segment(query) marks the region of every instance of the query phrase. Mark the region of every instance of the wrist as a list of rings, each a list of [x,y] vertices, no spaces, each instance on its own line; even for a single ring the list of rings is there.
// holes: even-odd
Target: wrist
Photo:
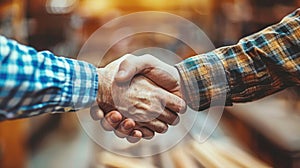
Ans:
[[[113,107],[112,101],[113,103],[112,96],[112,90],[111,88],[112,84],[112,80],[109,76],[111,75],[105,71],[105,68],[99,68],[97,69],[98,77],[98,89],[97,102],[99,106],[107,111],[107,109],[111,109],[111,107]]]
[[[189,99],[187,91],[182,77],[178,68],[177,68],[175,65],[178,76],[178,81],[179,89],[181,96],[181,98],[185,101],[189,101]]]

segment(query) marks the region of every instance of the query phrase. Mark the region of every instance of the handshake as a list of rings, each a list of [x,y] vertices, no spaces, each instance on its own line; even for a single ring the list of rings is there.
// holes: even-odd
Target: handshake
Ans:
[[[108,131],[113,131],[119,138],[125,138],[130,142],[134,143],[143,138],[146,139],[151,139],[155,133],[165,133],[168,129],[168,125],[175,125],[179,122],[179,118],[178,114],[186,112],[186,104],[184,100],[184,94],[180,82],[180,76],[176,68],[165,63],[150,55],[136,56],[128,54],[112,62],[105,67],[98,69],[99,86],[98,87],[97,105],[92,107],[90,111],[93,120],[99,120],[103,128]]]

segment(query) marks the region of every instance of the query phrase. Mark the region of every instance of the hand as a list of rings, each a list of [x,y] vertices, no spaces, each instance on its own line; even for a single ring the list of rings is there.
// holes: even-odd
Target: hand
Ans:
[[[101,120],[101,124],[104,129],[108,131],[117,130],[122,130],[114,133],[118,136],[118,132],[122,132],[122,134],[127,136],[126,137],[127,141],[134,143],[138,142],[143,136],[146,138],[150,139],[154,136],[154,132],[152,131],[148,131],[145,129],[138,129],[140,130],[135,129],[136,123],[131,119],[121,119],[123,118],[121,114],[117,111],[111,111],[105,114],[104,113],[99,107],[97,104],[90,109],[90,113],[93,120],[98,121],[96,120]]]
[[[124,85],[119,85],[114,82],[114,77],[121,61],[127,58],[127,56],[113,62],[104,68],[99,70],[99,81],[106,81],[99,84],[99,96],[97,100],[101,108],[107,112],[111,110],[117,109],[121,111],[124,116],[119,115],[119,119],[123,117],[128,117],[121,123],[130,123],[126,125],[132,128],[134,125],[132,119],[138,121],[135,127],[138,126],[139,129],[145,131],[141,128],[146,128],[152,131],[160,132],[161,133],[167,131],[167,126],[165,123],[172,125],[177,123],[180,120],[175,112],[179,112],[185,110],[185,103],[180,99],[177,96],[173,95],[158,87],[150,80],[146,79],[142,76],[138,76],[134,78],[128,86]],[[120,123],[115,124],[107,122],[107,121],[111,121],[108,117],[106,122],[102,122],[102,125],[108,125],[103,123],[108,123],[113,128],[117,127]],[[179,95],[181,94],[175,89],[171,91]],[[162,103],[167,105],[165,109]],[[135,134],[141,134],[135,130]],[[113,114],[117,115],[116,110]],[[127,131],[126,134],[131,133]],[[107,116],[113,116],[107,114]],[[125,137],[122,134],[121,137]]]
[[[151,55],[147,54],[140,56],[135,56],[131,54],[127,54],[123,60],[120,64],[119,69],[115,77],[115,81],[118,83],[125,83],[130,81],[135,75],[139,74],[144,76],[153,81],[154,83],[163,88],[171,93],[176,95],[184,99],[184,90],[181,86],[181,82],[180,77],[178,70],[174,67],[167,64],[163,62]],[[184,111],[181,112],[185,112],[185,109]]]

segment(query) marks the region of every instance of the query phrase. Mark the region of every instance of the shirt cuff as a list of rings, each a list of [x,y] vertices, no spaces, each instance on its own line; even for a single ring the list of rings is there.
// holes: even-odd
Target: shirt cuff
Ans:
[[[71,91],[71,101],[72,107],[65,107],[64,110],[66,112],[70,111],[74,111],[87,107],[91,106],[96,100],[98,89],[98,77],[97,68],[91,64],[87,63],[87,62],[69,59],[66,59],[66,66],[70,66],[70,70],[69,75],[70,84],[68,90],[70,89]]]
[[[227,73],[220,58],[213,52],[208,53],[191,57],[175,65],[179,72],[181,77],[182,82],[185,92],[185,98],[187,103],[192,109],[197,110],[204,110],[212,106],[217,106],[232,105],[230,97],[230,86],[229,88]]]

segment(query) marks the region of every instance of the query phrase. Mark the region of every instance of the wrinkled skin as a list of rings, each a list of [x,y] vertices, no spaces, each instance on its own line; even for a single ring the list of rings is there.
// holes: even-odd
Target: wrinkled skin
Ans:
[[[130,56],[125,56],[109,64],[104,68],[98,70],[99,74],[99,92],[97,102],[103,112],[99,109],[94,108],[91,112],[93,119],[97,120],[101,119],[102,126],[107,130],[115,130],[116,135],[122,138],[126,137],[129,142],[137,142],[142,136],[146,139],[150,139],[154,136],[154,132],[163,133],[167,131],[168,125],[174,125],[178,123],[179,119],[177,113],[184,112],[186,107],[185,102],[181,99],[182,95],[180,89],[178,76],[172,76],[169,72],[174,70],[178,73],[174,67],[167,65],[148,55],[141,59],[137,57],[129,55]],[[125,78],[119,75],[121,71],[123,74],[125,69]],[[152,64],[144,63],[147,61],[153,62]],[[154,64],[156,60],[159,64]],[[102,118],[104,114],[106,114],[103,120]],[[124,67],[132,67],[128,69]],[[135,74],[142,74],[145,76],[139,75]],[[142,60],[141,64],[138,63]],[[126,78],[126,72],[128,73]]]

